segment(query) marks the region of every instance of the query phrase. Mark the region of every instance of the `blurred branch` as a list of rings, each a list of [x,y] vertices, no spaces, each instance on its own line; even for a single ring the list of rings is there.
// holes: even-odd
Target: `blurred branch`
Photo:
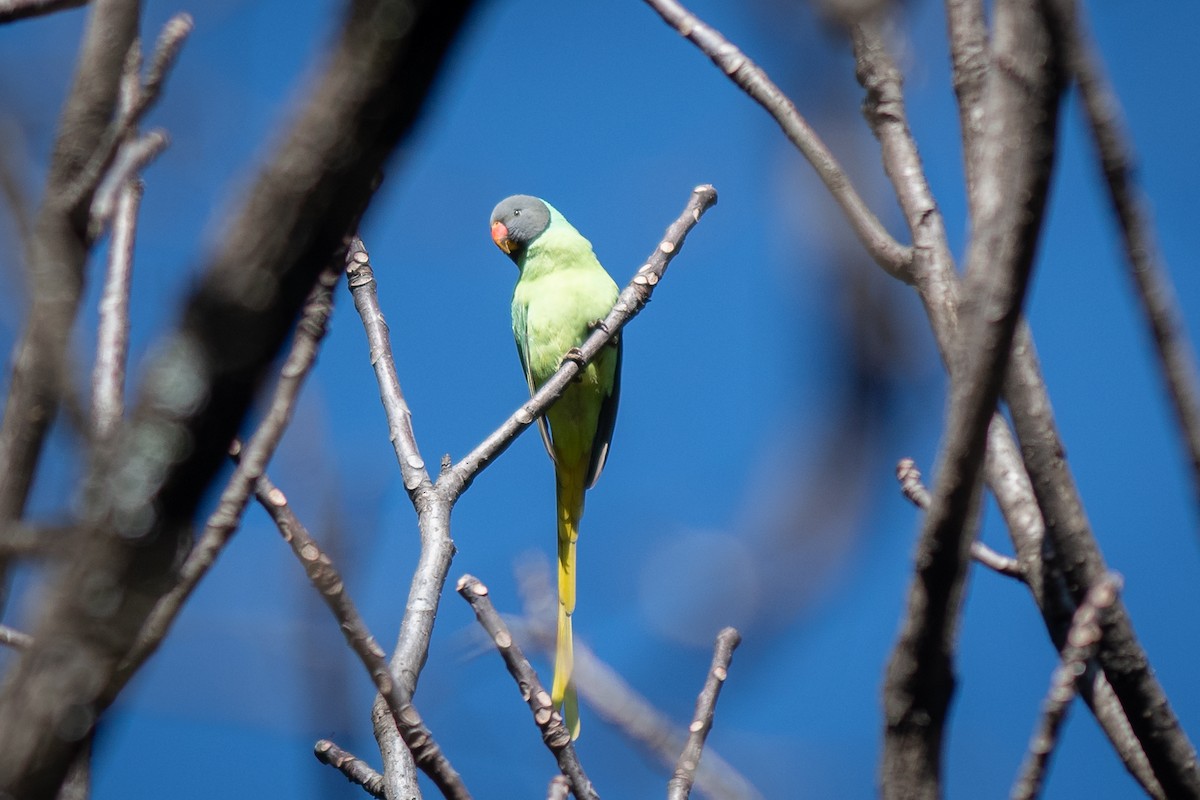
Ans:
[[[904,496],[917,507],[922,510],[928,510],[931,500],[929,492],[921,481],[921,474],[912,458],[901,458],[897,464],[896,475]],[[971,543],[970,554],[974,560],[998,573],[1020,580],[1024,582],[1025,578],[1019,562],[1014,558],[1000,554],[977,539]]]
[[[667,800],[685,800],[689,797],[702,754],[705,741],[712,727],[716,702],[726,679],[734,650],[741,642],[740,634],[734,628],[726,627],[718,634],[711,666],[704,686],[697,700],[696,707],[687,742],[678,760],[672,777],[668,783]]]
[[[360,660],[387,704],[396,725],[416,764],[448,799],[469,800],[471,795],[411,703],[411,695],[402,684],[392,679],[384,653],[358,611],[335,567],[291,509],[284,494],[263,474],[258,477],[255,488],[256,498],[269,514],[301,563],[314,587],[320,594],[336,621],[347,643]]]
[[[980,470],[983,466],[989,424],[997,404],[1036,249],[1052,167],[1061,79],[1041,8],[1032,0],[996,3],[994,57],[1009,69],[991,72],[983,100],[983,110],[991,122],[980,143],[979,208],[967,254],[967,268],[962,293],[970,311],[962,316],[960,342],[951,360],[951,397],[930,509],[923,523],[905,621],[887,668],[884,692],[886,729],[880,781],[885,797],[940,797],[941,754],[945,720],[954,686],[952,661],[969,549],[975,530]],[[893,68],[877,29],[869,21],[855,27],[855,42],[860,78],[867,89],[867,116],[886,93]]]
[[[26,325],[18,345],[0,432],[0,528],[22,516],[47,431],[55,415],[66,376],[68,341],[83,289],[83,269],[89,243],[86,234],[87,211],[91,200],[90,192],[80,196],[74,190],[78,176],[85,167],[115,110],[125,56],[136,38],[140,4],[137,0],[97,0],[89,15],[71,88],[63,105],[42,200],[34,219],[26,254],[32,298]],[[0,562],[0,583],[3,579],[4,565]]]
[[[910,266],[914,250],[901,244],[890,235],[854,188],[847,173],[790,100],[759,66],[734,45],[675,0],[644,0],[666,22],[695,45],[738,86],[769,113],[789,139],[809,162],[839,205],[872,258],[892,276],[911,283]]]
[[[686,738],[681,729],[627,683],[612,667],[605,663],[582,641],[575,641],[575,672],[579,693],[598,716],[643,748],[668,769],[673,769],[678,755],[685,748]],[[519,622],[510,621],[510,625],[520,625],[521,633],[533,641],[540,650],[553,656],[556,636],[555,618],[557,599],[551,583],[551,566],[539,553],[530,563],[518,565],[518,584],[523,598],[524,616]],[[695,782],[700,791],[713,800],[761,800],[761,791],[709,746],[698,766]]]
[[[1057,34],[1077,86],[1115,215],[1119,223],[1132,279],[1152,338],[1190,462],[1196,503],[1200,511],[1200,379],[1197,375],[1195,350],[1191,345],[1168,270],[1162,258],[1148,205],[1135,180],[1133,144],[1123,125],[1120,105],[1085,29],[1084,9],[1073,0],[1054,0],[1048,4],[1057,26]]]
[[[542,686],[533,668],[490,601],[487,587],[471,575],[465,575],[458,580],[457,591],[472,607],[480,624],[488,634],[521,691],[522,697],[528,704],[545,743],[555,757],[561,771],[571,782],[573,792],[578,800],[599,800],[596,792],[581,765],[561,715],[554,707],[549,693]]]
[[[989,64],[988,38],[983,0],[945,0],[952,69],[952,81],[958,104],[963,150],[964,171],[969,195],[974,199],[978,181],[978,170],[980,162],[980,143],[983,137],[984,119],[982,103]],[[978,203],[973,199],[968,205],[974,209]]]
[[[146,114],[159,100],[166,75],[176,59],[193,27],[190,15],[182,13],[176,15],[166,23],[156,43],[150,71],[144,80],[139,78],[137,72],[141,62],[141,55],[136,42],[126,55],[125,76],[122,86],[121,100],[111,121],[101,136],[92,154],[75,179],[67,195],[74,202],[97,195],[108,174],[113,171],[114,161],[123,150],[130,146],[139,146],[133,135],[138,124]],[[152,159],[166,142],[164,134],[152,132],[149,139],[140,145],[144,153],[125,160]],[[103,228],[93,212],[88,228],[88,240],[95,240]],[[161,144],[154,141],[156,136],[162,138]]]
[[[145,623],[132,650],[122,662],[110,690],[114,695],[161,644],[184,604],[209,570],[239,525],[258,478],[265,470],[290,422],[302,388],[315,363],[319,346],[327,331],[333,300],[333,289],[340,277],[340,266],[327,268],[319,277],[302,311],[293,336],[292,346],[284,362],[265,415],[245,446],[235,440],[230,450],[238,462],[205,526],[203,533],[180,568],[175,585],[161,597]]]
[[[1057,744],[1061,726],[1071,702],[1074,698],[1076,682],[1086,669],[1101,639],[1100,616],[1112,606],[1121,587],[1121,578],[1111,573],[1091,587],[1085,600],[1076,611],[1067,638],[1067,644],[1062,650],[1060,663],[1054,671],[1038,727],[1033,736],[1019,777],[1010,796],[1014,800],[1033,800],[1040,796],[1050,756]]]
[[[90,0],[0,0],[0,24],[7,23],[36,16],[40,16],[85,5]]]
[[[350,782],[359,785],[369,794],[380,800],[388,800],[384,790],[384,778],[365,762],[328,740],[322,739],[314,745],[314,754],[320,762],[338,769]]]
[[[90,464],[77,549],[49,588],[32,646],[9,673],[0,694],[0,790],[21,797],[47,797],[57,789],[80,742],[113,699],[104,693],[161,597],[173,588],[175,568],[191,537],[192,520],[252,400],[321,270],[340,252],[373,193],[384,162],[415,122],[442,60],[468,9],[468,1],[362,0],[352,4],[328,65],[315,81],[307,103],[254,184],[186,305],[179,326],[151,365],[130,422]],[[84,153],[72,160],[63,183],[70,184],[110,117],[120,68],[136,28],[136,7],[96,0],[94,21],[110,10],[127,23],[128,36],[88,34],[112,52],[105,75],[112,72],[103,115],[88,122]],[[40,432],[33,448],[0,435],[0,470],[6,478],[28,470],[42,440]],[[71,234],[53,239],[71,243],[66,257],[53,263],[81,263],[87,206],[72,214],[56,213],[57,228]],[[27,486],[0,486],[0,523],[18,514]],[[74,286],[66,305],[72,314],[78,298],[79,274],[61,276]],[[31,334],[26,341],[65,343],[68,323],[44,341]],[[29,416],[10,400],[7,416]],[[75,129],[64,117],[63,138]],[[48,315],[58,325],[66,315],[59,313]],[[65,349],[51,344],[50,356]]]
[[[553,777],[548,785],[547,796],[547,800],[567,800],[570,793],[571,785],[569,779],[560,774]]]

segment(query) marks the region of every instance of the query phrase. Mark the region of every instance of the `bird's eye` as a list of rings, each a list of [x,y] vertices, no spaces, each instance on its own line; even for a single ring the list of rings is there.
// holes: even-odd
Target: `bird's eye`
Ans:
[[[515,211],[514,209],[514,216],[516,217],[520,216],[521,212],[521,210],[520,209],[516,209]]]

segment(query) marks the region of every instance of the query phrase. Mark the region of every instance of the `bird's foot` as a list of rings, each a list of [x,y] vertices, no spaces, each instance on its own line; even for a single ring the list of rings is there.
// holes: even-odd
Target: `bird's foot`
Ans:
[[[562,362],[570,361],[576,363],[581,370],[586,366],[584,357],[579,347],[572,347],[563,355]]]
[[[606,334],[610,332],[609,328],[603,319],[597,319],[589,322],[587,326],[589,331],[601,330]]]

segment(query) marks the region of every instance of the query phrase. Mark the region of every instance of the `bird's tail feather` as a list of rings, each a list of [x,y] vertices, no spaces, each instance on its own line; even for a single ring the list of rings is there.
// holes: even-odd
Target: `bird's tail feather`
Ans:
[[[580,730],[577,695],[573,678],[573,653],[571,617],[575,608],[576,580],[576,545],[579,521],[582,515],[584,490],[582,482],[563,480],[560,474],[558,482],[558,585],[559,599],[555,669],[551,696],[555,705],[561,707],[565,724],[573,739],[578,738]]]

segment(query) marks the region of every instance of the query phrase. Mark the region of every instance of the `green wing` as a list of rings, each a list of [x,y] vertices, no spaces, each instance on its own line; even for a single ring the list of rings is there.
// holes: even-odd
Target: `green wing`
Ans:
[[[585,486],[589,489],[593,487],[599,478],[605,464],[614,429],[620,396],[623,338],[619,333],[615,342],[609,346],[615,346],[615,366],[612,383],[609,393],[603,400],[597,421],[597,426],[591,450],[591,457]]]
[[[526,328],[527,306],[522,304],[513,304],[513,333],[522,369],[527,381],[531,397],[537,390],[529,367],[528,348],[529,337]],[[557,464],[554,450],[551,440],[547,421],[545,415],[538,417],[537,422],[543,443],[552,461]]]

